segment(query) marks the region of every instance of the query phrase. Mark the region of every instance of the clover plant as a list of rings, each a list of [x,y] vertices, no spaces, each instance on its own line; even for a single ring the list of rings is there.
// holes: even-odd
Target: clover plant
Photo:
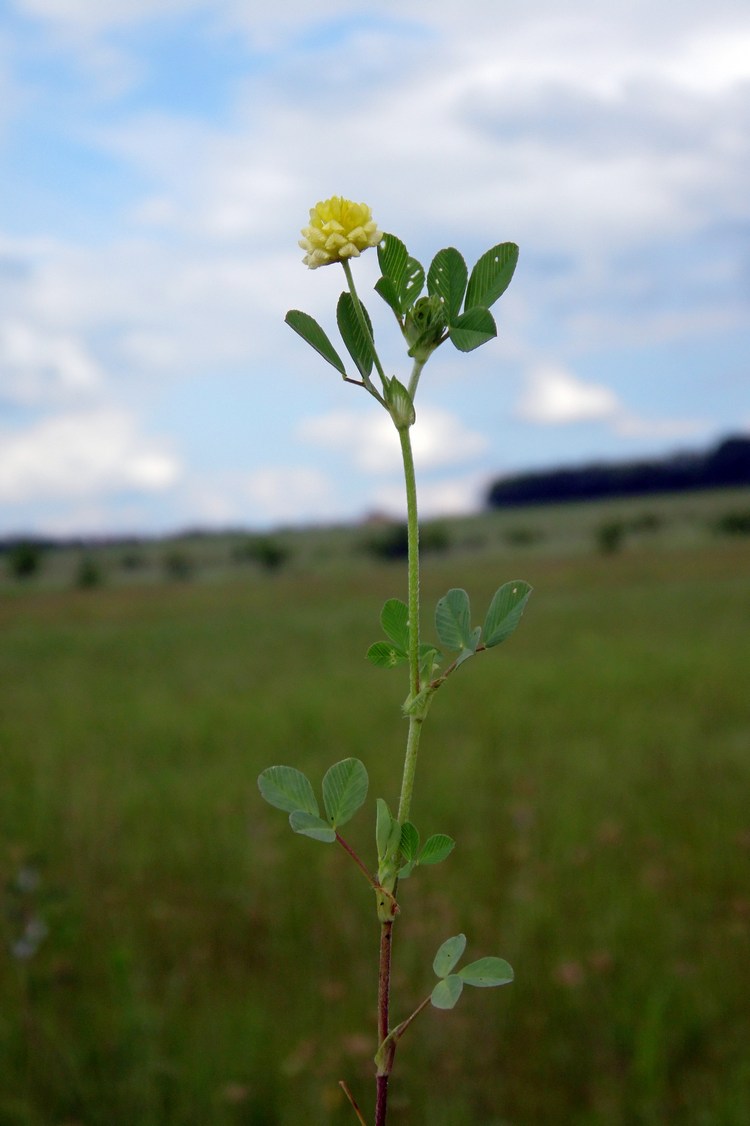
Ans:
[[[439,250],[426,271],[395,235],[380,232],[368,206],[337,197],[316,204],[300,241],[308,268],[340,264],[347,282],[336,308],[337,327],[349,357],[345,362],[317,320],[300,310],[289,310],[285,322],[342,376],[343,380],[364,390],[392,417],[403,460],[407,511],[408,545],[406,600],[394,597],[385,601],[380,620],[384,637],[371,645],[366,657],[380,669],[403,669],[409,685],[402,708],[408,724],[399,798],[395,812],[382,796],[375,800],[374,831],[377,865],[367,865],[340,832],[368,797],[368,774],[363,762],[351,756],[328,767],[321,781],[322,807],[310,779],[291,765],[274,765],[263,771],[257,781],[264,800],[288,814],[292,831],[320,843],[338,843],[355,862],[374,890],[375,916],[380,929],[374,1126],[383,1126],[387,1121],[389,1084],[398,1043],[417,1016],[430,1005],[443,1010],[454,1008],[465,986],[496,987],[513,981],[513,968],[499,956],[485,956],[459,966],[468,941],[462,933],[443,940],[434,957],[435,986],[411,1014],[394,1025],[391,1018],[391,959],[394,925],[403,905],[402,882],[421,866],[440,864],[454,851],[454,840],[442,832],[423,837],[410,818],[421,734],[435,694],[466,661],[503,643],[516,629],[532,589],[522,579],[503,583],[492,598],[481,625],[473,625],[469,596],[463,589],[451,589],[438,601],[434,613],[435,641],[422,639],[420,628],[420,573],[417,492],[410,431],[417,421],[415,402],[423,368],[435,350],[448,340],[462,353],[470,352],[497,336],[491,308],[509,285],[518,259],[518,246],[509,242],[497,244],[479,258],[470,273],[460,252],[452,247]],[[368,248],[376,248],[381,275],[374,289],[392,311],[413,366],[405,383],[385,372],[375,344],[371,319],[355,288],[351,260]],[[345,1079],[340,1082],[360,1123],[368,1122]]]

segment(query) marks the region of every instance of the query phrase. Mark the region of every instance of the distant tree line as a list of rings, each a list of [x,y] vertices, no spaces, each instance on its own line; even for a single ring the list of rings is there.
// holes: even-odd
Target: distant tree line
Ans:
[[[703,454],[680,454],[665,459],[618,463],[596,463],[574,468],[556,468],[526,473],[496,480],[487,491],[487,504],[492,507],[593,500],[599,499],[750,485],[750,437],[733,436],[724,440],[714,448]]]

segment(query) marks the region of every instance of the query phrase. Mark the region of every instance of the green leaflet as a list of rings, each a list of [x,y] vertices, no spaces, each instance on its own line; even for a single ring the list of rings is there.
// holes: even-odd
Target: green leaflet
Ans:
[[[472,633],[470,619],[470,604],[468,595],[465,590],[458,588],[453,588],[437,602],[435,614],[435,625],[440,642],[449,649],[456,650],[470,647],[472,639]]]
[[[325,332],[312,316],[298,310],[289,310],[284,321],[295,331],[316,351],[336,369],[342,376],[346,377],[346,370],[342,360],[334,348]]]
[[[383,607],[380,618],[381,625],[386,636],[404,651],[408,649],[409,637],[408,610],[406,603],[399,599],[393,598],[387,600]]]
[[[477,987],[494,987],[510,983],[514,978],[514,973],[512,968],[506,960],[497,957],[489,956],[478,959],[459,970],[458,974],[465,983]]]
[[[437,983],[432,992],[430,999],[433,1007],[443,1010],[450,1010],[455,1006],[461,995],[464,983],[458,975],[450,975]]]
[[[301,771],[288,766],[271,766],[262,772],[258,779],[258,785],[261,793],[265,800],[274,807],[289,813],[302,810],[315,816],[319,816],[319,808],[310,781]]]
[[[450,247],[439,251],[435,256],[429,268],[427,279],[428,294],[439,296],[445,307],[448,324],[452,325],[458,316],[467,286],[468,271],[464,259],[456,249]]]
[[[484,644],[488,648],[498,645],[514,632],[518,625],[524,609],[532,591],[532,587],[523,580],[514,580],[505,584],[497,590],[488,609],[484,625]]]
[[[438,949],[433,962],[433,969],[437,977],[443,978],[451,974],[464,952],[467,940],[465,934],[459,934],[444,941]]]
[[[371,341],[373,337],[371,320],[364,306],[360,306],[369,330],[369,336],[365,332],[360,320],[351,294],[345,291],[341,293],[337,306],[337,322],[342,339],[361,375],[366,378],[370,376],[374,360],[374,355]]]
[[[366,769],[361,761],[355,758],[348,758],[333,765],[325,774],[322,785],[324,804],[328,819],[333,827],[345,824],[361,806],[366,798],[369,780]]]
[[[291,813],[289,819],[291,827],[295,832],[326,843],[333,843],[336,838],[335,830],[325,821],[319,817],[302,810],[298,810]]]
[[[428,838],[417,856],[419,865],[431,865],[436,864],[444,860],[453,850],[455,846],[455,841],[449,836],[445,834],[434,834]]]
[[[495,246],[482,255],[473,268],[469,279],[466,297],[465,308],[469,310],[478,306],[489,309],[510,284],[518,259],[519,250],[517,244],[506,242]]]
[[[463,352],[472,351],[497,335],[497,328],[491,313],[487,309],[480,307],[474,307],[461,314],[449,327],[449,335],[452,342],[457,349]]]

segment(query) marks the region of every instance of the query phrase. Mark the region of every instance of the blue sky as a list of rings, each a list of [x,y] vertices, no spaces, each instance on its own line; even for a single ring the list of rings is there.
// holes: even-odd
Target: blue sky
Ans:
[[[425,515],[476,510],[491,479],[529,467],[654,455],[708,446],[729,432],[750,431],[750,13],[745,0],[618,2],[527,0],[392,0],[365,2],[280,0],[264,6],[233,0],[0,0],[0,532],[90,535],[348,520],[403,508],[396,432],[372,398],[344,383],[282,323],[288,307],[304,308],[335,334],[335,303],[344,281],[339,267],[305,270],[296,241],[313,203],[336,193],[369,203],[381,229],[394,232],[426,264],[440,247],[455,245],[470,263],[497,241],[514,240],[522,248],[516,278],[496,307],[499,338],[467,357],[443,345],[421,377],[414,441]],[[409,364],[390,313],[371,290],[379,272],[372,250],[354,264],[388,371],[406,377]]]

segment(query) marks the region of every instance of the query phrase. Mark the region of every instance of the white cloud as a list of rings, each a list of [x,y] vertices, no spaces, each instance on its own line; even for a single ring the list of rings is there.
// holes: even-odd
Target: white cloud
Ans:
[[[583,382],[560,365],[545,364],[537,367],[529,373],[528,385],[517,407],[518,416],[531,422],[544,425],[557,425],[597,419],[611,419],[619,413],[621,405],[616,395],[604,385]]]
[[[297,428],[300,439],[325,448],[338,450],[364,472],[377,474],[401,472],[401,456],[398,436],[389,415],[373,402],[370,414],[360,414],[353,411],[337,410],[325,415],[307,419]],[[489,446],[486,437],[467,427],[456,415],[440,409],[417,404],[417,423],[411,432],[415,463],[419,469],[428,470],[463,463],[481,454]]]
[[[710,424],[707,419],[661,418],[644,417],[626,407],[610,388],[605,385],[582,381],[561,365],[545,364],[532,369],[529,374],[526,388],[516,408],[517,416],[536,425],[558,426],[584,422],[603,422],[618,436],[629,439],[673,439],[710,433]]]
[[[17,504],[28,501],[87,496],[127,489],[149,492],[163,490],[173,486],[180,476],[180,467],[176,459],[153,441],[144,440],[138,433],[134,419],[122,412],[108,407],[42,419],[23,432],[0,431],[0,496],[5,502]]]
[[[83,342],[70,333],[57,332],[47,333],[37,325],[27,321],[9,319],[0,325],[0,396],[21,404],[49,406],[52,401],[62,401],[89,396],[102,389],[104,375]]]

